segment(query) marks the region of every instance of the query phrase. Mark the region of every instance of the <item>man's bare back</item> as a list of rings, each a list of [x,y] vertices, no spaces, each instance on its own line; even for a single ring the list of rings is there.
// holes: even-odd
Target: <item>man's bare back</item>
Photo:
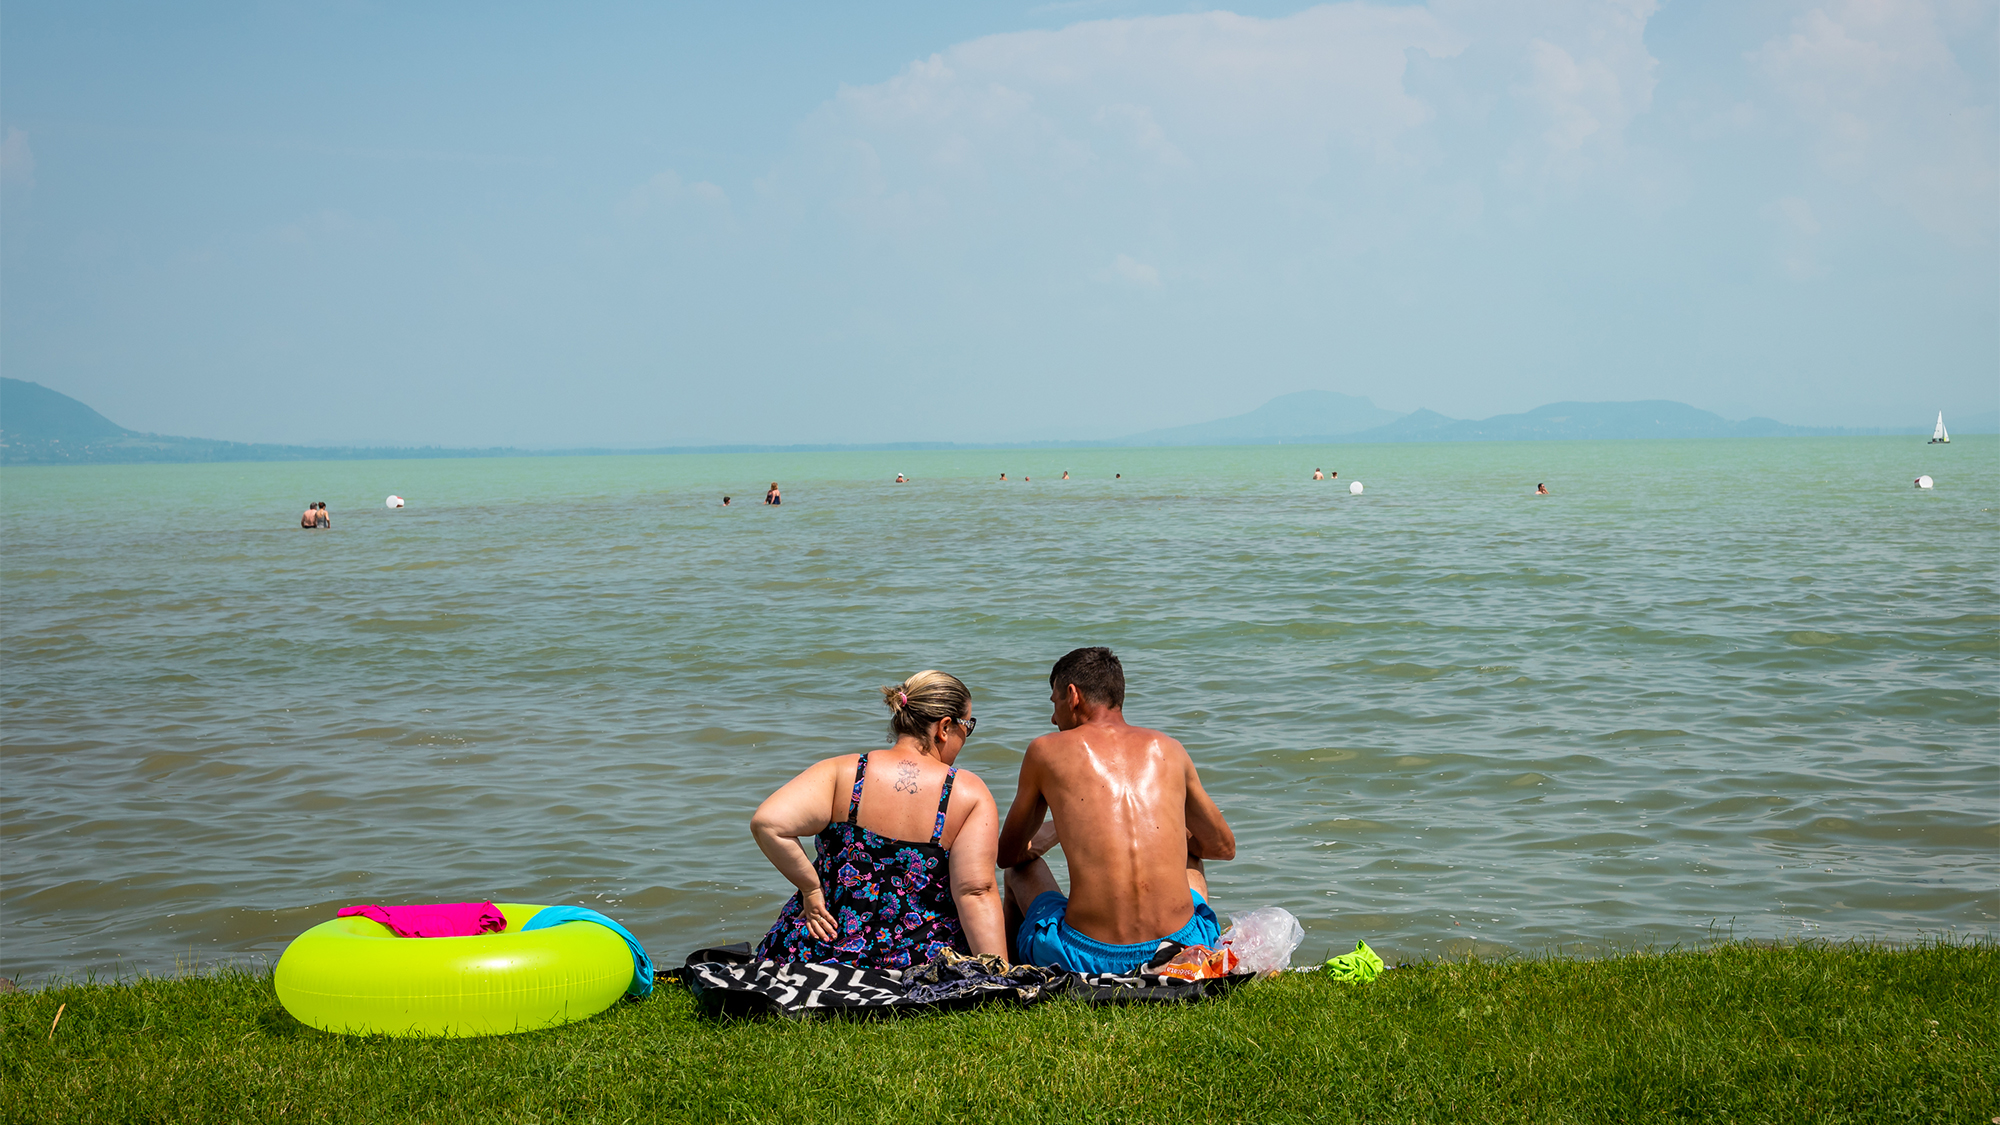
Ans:
[[[1196,909],[1190,888],[1206,891],[1200,860],[1234,858],[1235,840],[1224,818],[1202,787],[1195,767],[1182,745],[1161,732],[1128,724],[1122,716],[1123,672],[1118,673],[1117,706],[1088,696],[1074,683],[1057,682],[1050,693],[1058,732],[1035,739],[1027,749],[1015,798],[1000,836],[998,862],[1009,871],[1009,896],[1016,910],[1025,913],[1042,893],[1061,890],[1039,857],[1060,842],[1068,862],[1072,883],[1064,921],[1074,930],[1095,941],[1116,945],[1156,941],[1188,924]],[[1053,832],[1042,826],[1046,814],[1054,815]]]

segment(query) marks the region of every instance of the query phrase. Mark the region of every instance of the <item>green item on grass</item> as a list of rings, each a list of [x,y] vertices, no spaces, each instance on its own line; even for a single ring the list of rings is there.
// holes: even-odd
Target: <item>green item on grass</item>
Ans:
[[[1337,980],[1360,983],[1374,980],[1384,969],[1384,961],[1363,941],[1358,941],[1354,952],[1333,957],[1324,963],[1327,974]]]

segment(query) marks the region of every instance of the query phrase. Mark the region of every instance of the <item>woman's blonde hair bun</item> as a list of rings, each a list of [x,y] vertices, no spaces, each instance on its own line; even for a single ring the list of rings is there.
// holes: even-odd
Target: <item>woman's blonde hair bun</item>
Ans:
[[[970,691],[956,676],[933,669],[916,673],[899,684],[885,686],[880,689],[884,703],[892,712],[890,727],[892,737],[911,736],[929,746],[931,731],[939,720],[963,717],[969,709]]]

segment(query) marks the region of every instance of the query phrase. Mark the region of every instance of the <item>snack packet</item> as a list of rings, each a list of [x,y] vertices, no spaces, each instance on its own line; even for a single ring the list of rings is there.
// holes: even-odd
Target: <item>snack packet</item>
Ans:
[[[1154,970],[1160,976],[1184,980],[1216,979],[1228,976],[1237,971],[1238,956],[1228,946],[1212,949],[1205,946],[1196,945],[1184,948],[1168,962]]]

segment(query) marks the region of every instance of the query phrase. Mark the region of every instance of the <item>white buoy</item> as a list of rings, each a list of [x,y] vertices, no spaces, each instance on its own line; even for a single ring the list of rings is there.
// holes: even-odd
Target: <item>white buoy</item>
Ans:
[[[1364,491],[1364,487],[1362,483],[1358,481],[1350,482],[1349,489],[1351,495],[1361,495]]]
[[[395,495],[391,495],[386,498],[386,506],[391,509],[399,509],[405,507],[405,502],[402,497]]]
[[[1920,475],[1914,482],[1916,488],[1922,490],[1931,490],[1934,486],[1934,481],[1929,475]]]

